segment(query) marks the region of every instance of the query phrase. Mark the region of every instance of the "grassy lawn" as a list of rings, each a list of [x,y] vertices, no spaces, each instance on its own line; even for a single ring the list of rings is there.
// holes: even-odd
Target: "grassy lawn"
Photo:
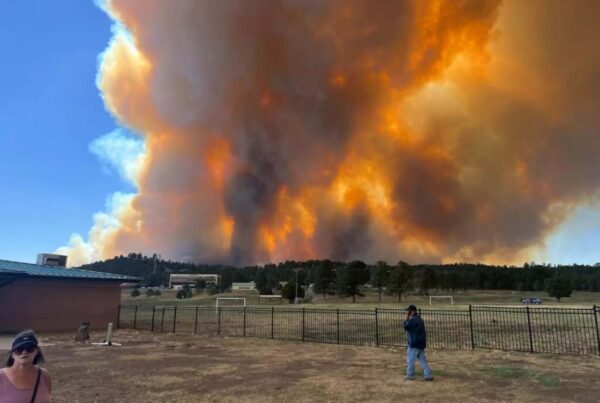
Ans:
[[[115,342],[123,343],[123,347],[104,347],[77,344],[72,341],[72,334],[55,334],[41,335],[42,341],[53,345],[45,347],[46,367],[54,380],[53,402],[361,402],[365,401],[482,402],[514,401],[525,402],[596,402],[600,400],[600,385],[596,379],[600,369],[600,358],[592,356],[582,357],[488,351],[445,351],[428,349],[427,355],[435,377],[435,382],[405,381],[405,353],[402,349],[361,347],[290,342],[260,339],[216,337],[120,330],[115,332]],[[103,333],[92,333],[92,340],[102,340]]]
[[[402,303],[397,302],[397,296],[383,295],[383,303],[378,303],[378,294],[374,292],[366,292],[364,297],[357,297],[355,304],[350,297],[344,297],[315,295],[311,303],[299,305],[303,307],[321,307],[362,309],[380,307],[397,308],[412,304],[425,308],[443,307],[445,309],[466,309],[468,305],[490,305],[523,306],[519,301],[521,297],[529,297],[538,296],[543,298],[544,302],[540,307],[584,307],[588,308],[595,304],[600,306],[600,293],[588,292],[574,292],[570,298],[563,298],[559,304],[554,298],[549,297],[546,292],[524,292],[505,290],[472,290],[463,292],[452,293],[448,292],[432,292],[432,295],[454,295],[454,306],[446,299],[434,299],[430,307],[428,296],[414,295],[410,294],[402,297]],[[260,301],[257,292],[246,291],[221,294],[210,296],[204,293],[195,295],[191,299],[179,300],[175,298],[176,290],[164,290],[160,297],[147,297],[143,295],[136,298],[130,297],[130,290],[123,290],[122,295],[122,304],[135,304],[148,306],[155,305],[215,305],[216,297],[246,297],[248,305],[270,305],[295,307],[284,301]],[[241,304],[241,301],[226,301],[225,304]]]

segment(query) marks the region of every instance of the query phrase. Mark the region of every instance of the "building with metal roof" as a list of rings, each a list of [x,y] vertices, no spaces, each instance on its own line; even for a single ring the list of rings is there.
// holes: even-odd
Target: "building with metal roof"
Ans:
[[[80,323],[85,320],[90,321],[92,329],[105,329],[108,323],[117,321],[121,292],[121,283],[139,282],[140,278],[115,274],[67,268],[58,266],[42,265],[4,260],[0,260],[0,323],[0,332],[14,332],[26,329],[33,329],[37,331],[47,331],[76,330]]]
[[[202,280],[207,284],[211,284],[217,286],[221,284],[221,275],[217,274],[193,274],[170,274],[169,281],[169,288],[186,285],[195,286],[197,281]]]

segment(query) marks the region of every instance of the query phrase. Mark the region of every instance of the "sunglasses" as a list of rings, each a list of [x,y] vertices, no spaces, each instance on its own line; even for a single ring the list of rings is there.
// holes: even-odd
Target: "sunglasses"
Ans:
[[[25,344],[27,345],[20,346],[14,349],[13,352],[14,354],[19,355],[23,354],[24,352],[29,353],[30,353],[34,352],[37,348],[37,346],[33,344]]]

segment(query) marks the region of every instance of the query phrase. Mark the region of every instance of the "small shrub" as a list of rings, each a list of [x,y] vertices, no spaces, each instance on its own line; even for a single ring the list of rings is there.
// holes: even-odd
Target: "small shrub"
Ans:
[[[135,298],[139,296],[140,296],[140,292],[138,288],[134,288],[131,292],[131,297]]]
[[[282,289],[281,293],[282,297],[286,299],[291,303],[293,302],[296,296],[296,285],[295,281],[289,281]],[[298,286],[297,295],[298,298],[303,298],[305,294],[304,289],[300,286]]]
[[[189,286],[185,285],[182,289],[177,292],[176,297],[178,299],[185,299],[190,298],[194,295],[193,294]]]

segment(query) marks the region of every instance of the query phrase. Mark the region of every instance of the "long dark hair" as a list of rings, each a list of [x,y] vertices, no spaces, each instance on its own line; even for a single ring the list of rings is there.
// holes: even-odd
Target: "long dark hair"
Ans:
[[[33,364],[36,365],[39,363],[43,363],[44,361],[44,357],[42,352],[39,346],[36,346],[36,347],[38,351],[35,357],[34,358]],[[8,358],[6,364],[7,367],[11,367],[14,363],[14,359],[12,356],[12,351],[10,351],[8,355]]]

